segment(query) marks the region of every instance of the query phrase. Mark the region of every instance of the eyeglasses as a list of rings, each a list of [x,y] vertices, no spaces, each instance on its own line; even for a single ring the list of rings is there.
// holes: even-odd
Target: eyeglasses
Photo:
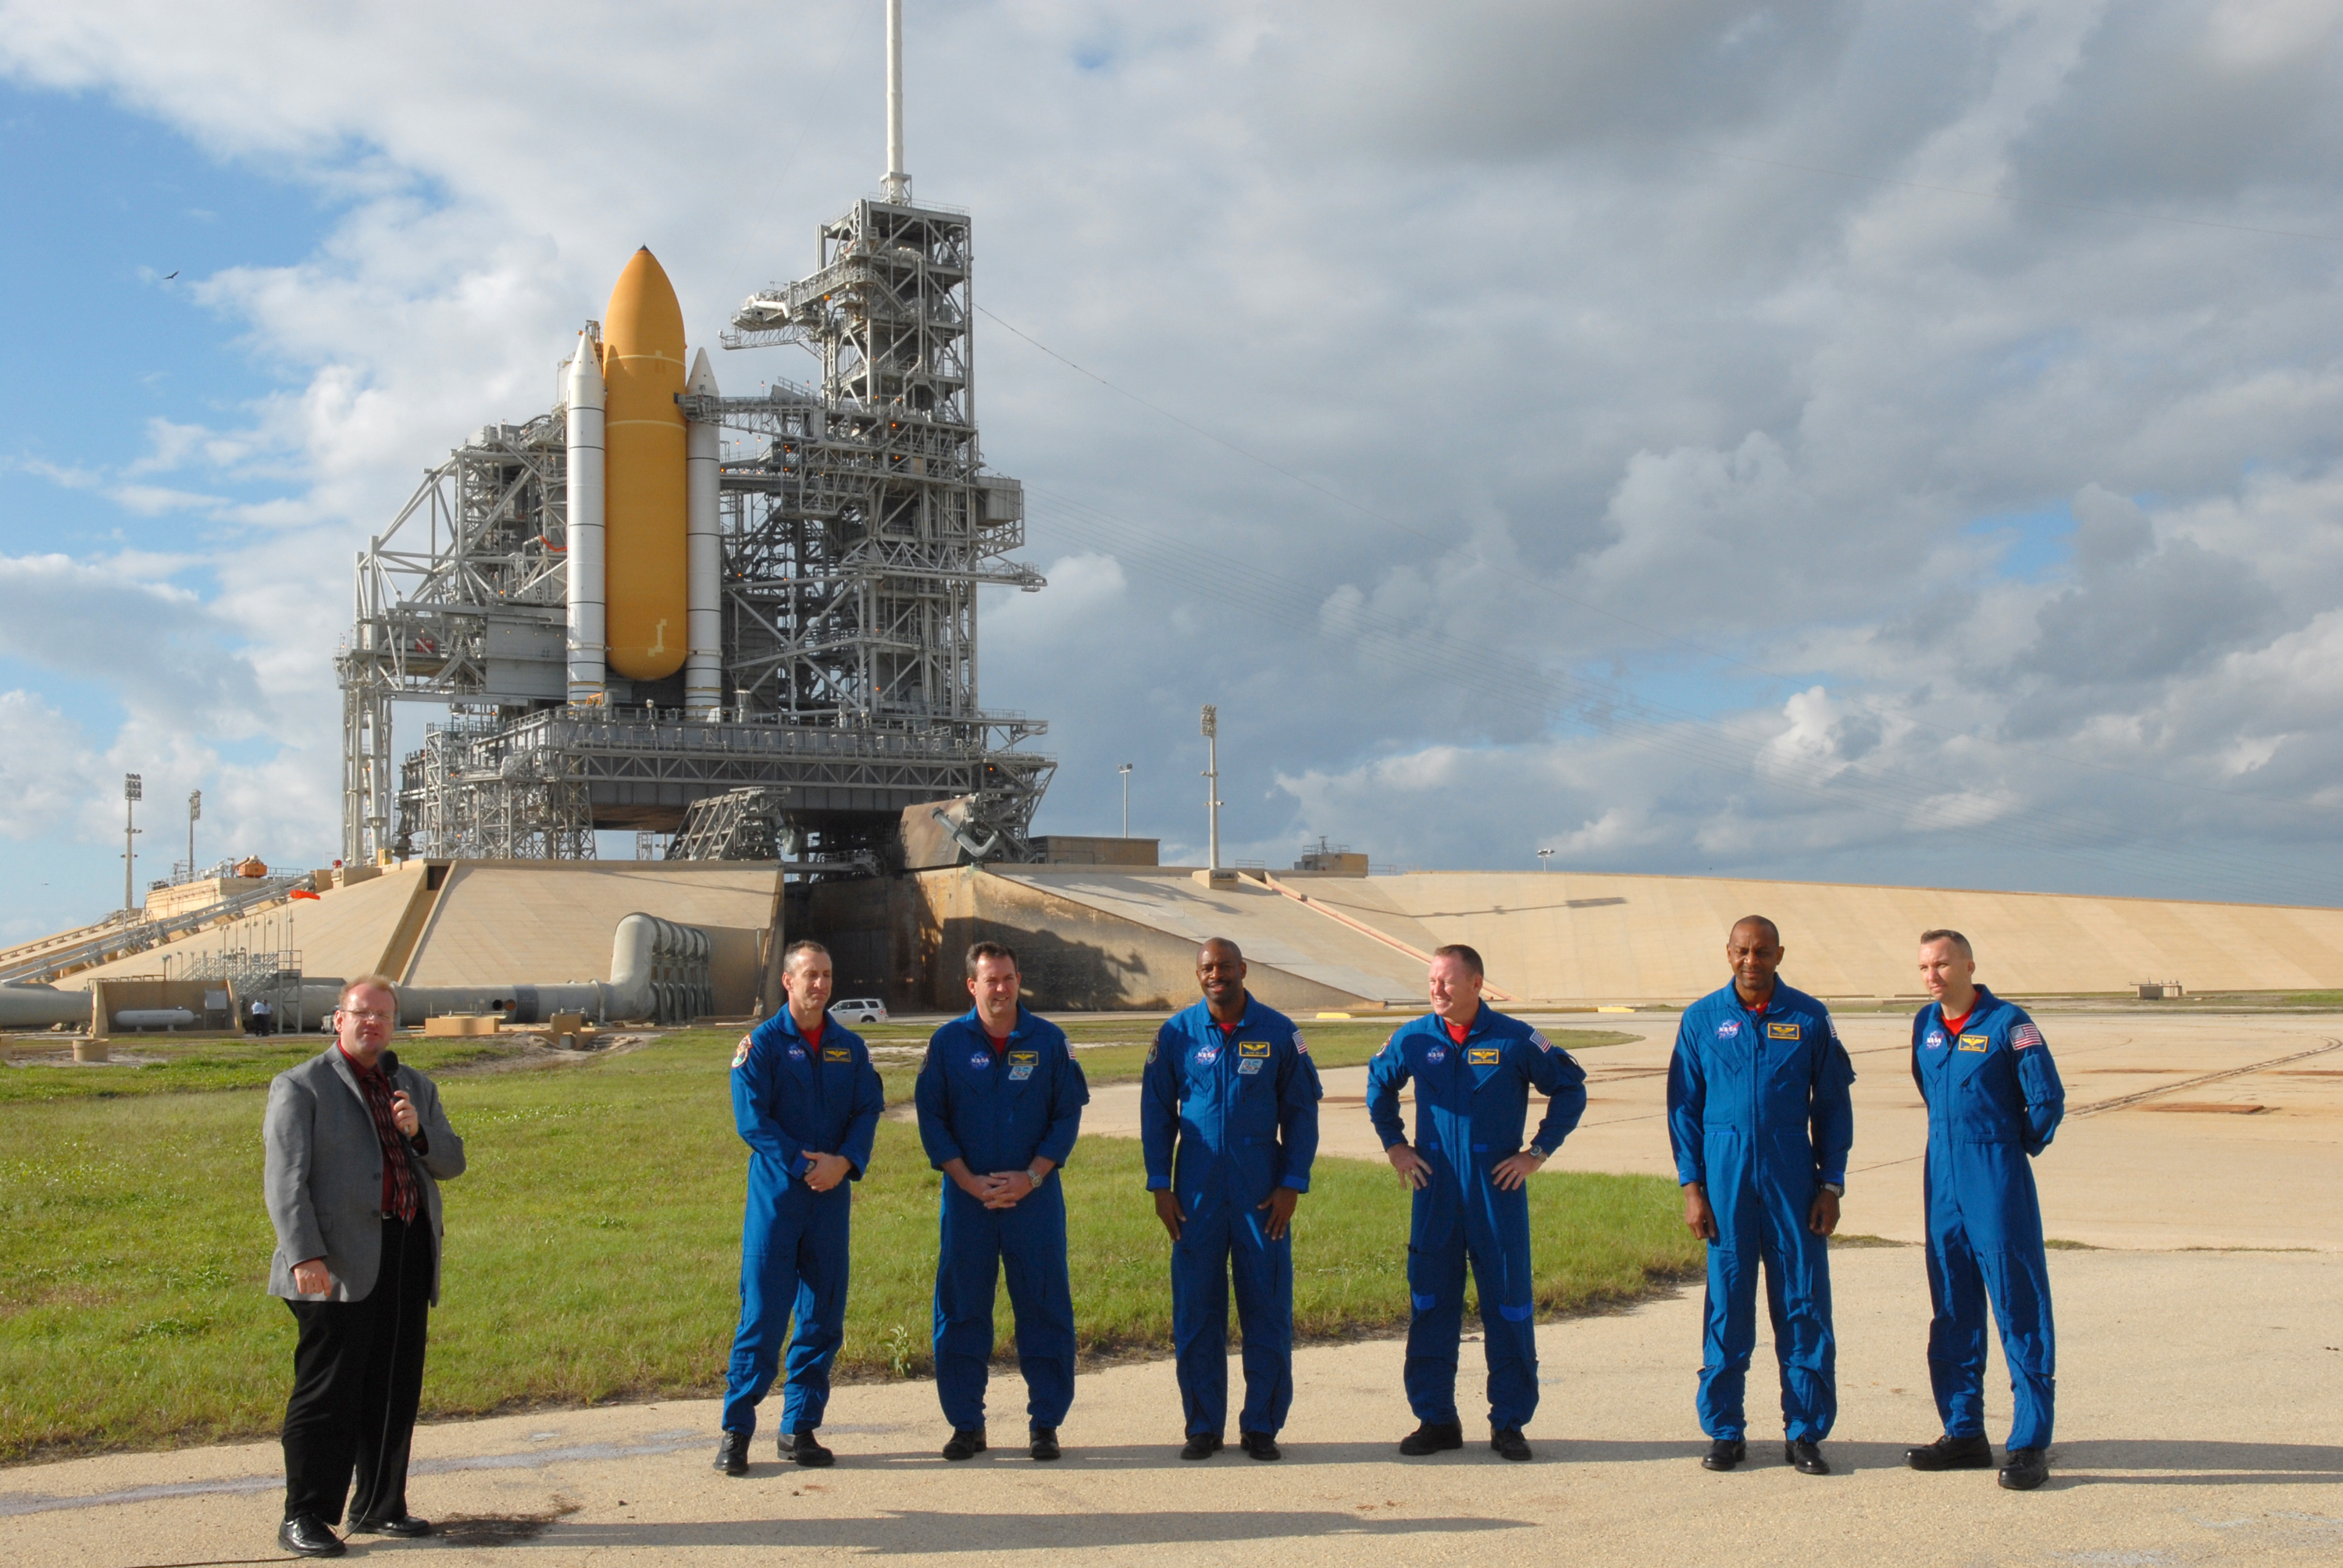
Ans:
[[[363,1021],[383,1021],[391,1020],[394,1016],[392,1012],[387,1010],[355,1009],[339,1009],[344,1015]]]

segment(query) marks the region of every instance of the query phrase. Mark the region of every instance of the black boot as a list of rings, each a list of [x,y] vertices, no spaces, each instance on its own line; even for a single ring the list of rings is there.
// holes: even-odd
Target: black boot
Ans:
[[[1440,1452],[1461,1449],[1463,1445],[1461,1425],[1455,1422],[1439,1423],[1425,1422],[1399,1443],[1399,1451],[1403,1456],[1420,1457]]]
[[[728,1431],[722,1433],[713,1468],[729,1476],[741,1476],[748,1473],[750,1434]]]
[[[1945,1435],[1924,1446],[1906,1448],[1904,1457],[1908,1467],[1924,1472],[1992,1468],[1993,1452],[1989,1441],[1982,1435],[1961,1437]]]

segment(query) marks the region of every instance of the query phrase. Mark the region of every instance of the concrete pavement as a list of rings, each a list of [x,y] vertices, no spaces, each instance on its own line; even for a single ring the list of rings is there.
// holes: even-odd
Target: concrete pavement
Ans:
[[[1348,1564],[1367,1554],[1432,1563],[1602,1561],[1628,1568],[1722,1557],[1748,1563],[2335,1563],[2343,1551],[2343,1018],[2046,1011],[2040,1018],[2069,1086],[2070,1121],[2037,1167],[2053,1235],[2101,1249],[2051,1252],[2061,1348],[2059,1433],[2051,1483],[2032,1495],[2000,1493],[1989,1473],[1925,1477],[1900,1467],[1900,1449],[1936,1432],[1925,1362],[1926,1295],[1918,1248],[1882,1244],[1834,1250],[1842,1405],[1830,1478],[1797,1477],[1764,1441],[1743,1473],[1707,1474],[1691,1403],[1700,1344],[1698,1289],[1620,1312],[1541,1326],[1544,1403],[1529,1430],[1537,1462],[1511,1466],[1479,1445],[1428,1461],[1401,1461],[1393,1444],[1413,1424],[1399,1392],[1401,1346],[1392,1340],[1303,1349],[1283,1462],[1178,1461],[1179,1404],[1168,1362],[1111,1366],[1083,1374],[1059,1464],[1024,1460],[1014,1413],[995,1417],[1002,1450],[958,1466],[935,1457],[946,1432],[927,1382],[842,1387],[825,1433],[840,1462],[824,1473],[778,1466],[766,1435],[750,1478],[730,1482],[708,1469],[718,1418],[713,1401],[556,1411],[421,1429],[413,1505],[456,1528],[414,1544],[360,1537],[352,1557],[571,1564],[797,1563],[847,1556],[1037,1564],[1076,1551],[1099,1563]],[[273,1442],[88,1459],[0,1470],[0,1563],[102,1568],[272,1560],[282,1480]],[[1918,1234],[1921,1119],[1905,1067],[1903,1020],[1850,1017],[1842,1027],[1861,1074],[1848,1231],[1894,1238]],[[1566,1168],[1667,1171],[1661,1086],[1674,1020],[1635,1016],[1638,1043],[1587,1051],[1593,1101]],[[1363,1069],[1328,1072],[1327,1153],[1377,1153],[1359,1105]],[[1085,1131],[1109,1135],[1135,1127],[1135,1090],[1099,1091]],[[1986,1380],[1992,1436],[2006,1436],[2008,1389],[1997,1356]],[[1771,1351],[1761,1347],[1751,1380],[1753,1413],[1771,1408]],[[1020,1405],[1013,1372],[995,1379],[997,1412]],[[1466,1345],[1466,1410],[1479,1383],[1478,1349]]]

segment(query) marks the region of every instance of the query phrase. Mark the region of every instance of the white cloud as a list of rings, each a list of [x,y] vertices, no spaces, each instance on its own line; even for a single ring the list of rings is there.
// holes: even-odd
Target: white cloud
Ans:
[[[1084,367],[1272,463],[1282,475],[1108,392],[980,320],[978,361],[989,458],[1030,484],[1045,593],[986,597],[986,699],[1050,719],[1062,766],[1045,822],[1104,828],[1131,757],[1135,828],[1197,839],[1195,705],[1222,704],[1231,840],[1277,846],[1323,831],[1399,862],[1516,865],[1523,845],[1650,869],[1754,867],[2298,896],[2337,836],[2331,780],[2343,768],[2343,288],[2322,236],[2343,232],[2331,156],[2342,102],[2331,7],[2283,5],[1498,4],[1451,6],[1030,2],[912,8],[910,152],[920,194],[974,210],[980,301]],[[247,783],[317,854],[336,809],[330,658],[351,553],[404,499],[416,472],[479,424],[543,410],[558,358],[636,243],[659,250],[701,339],[751,286],[811,269],[813,226],[876,182],[877,8],[714,5],[679,14],[430,4],[387,10],[0,3],[0,69],[34,85],[103,93],[317,194],[341,216],[314,255],[188,281],[191,296],[238,323],[283,389],[202,427],[158,423],[120,473],[11,466],[205,525],[198,568],[118,580],[97,562],[0,563],[0,649],[46,659],[87,626],[122,627],[87,657],[141,721],[292,738]],[[2068,508],[2068,554],[2018,580],[1972,524]],[[734,390],[809,362],[750,354],[719,364]]]

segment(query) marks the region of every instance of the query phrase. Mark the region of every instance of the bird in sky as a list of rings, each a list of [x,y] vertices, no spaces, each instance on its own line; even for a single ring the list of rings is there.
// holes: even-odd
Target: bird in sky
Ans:
[[[164,280],[168,281],[176,278],[179,274],[178,270],[175,269],[174,271],[166,275]]]

